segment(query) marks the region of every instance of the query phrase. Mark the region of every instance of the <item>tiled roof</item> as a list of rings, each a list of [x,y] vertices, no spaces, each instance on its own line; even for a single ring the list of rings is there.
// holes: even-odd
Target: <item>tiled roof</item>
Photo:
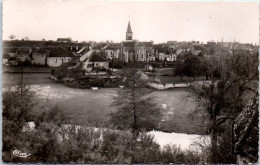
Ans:
[[[97,52],[93,52],[90,57],[90,60],[88,61],[93,62],[109,62],[99,54]]]
[[[206,48],[204,46],[200,45],[193,45],[193,47],[197,50],[204,50]]]
[[[114,48],[109,45],[107,46],[105,46],[104,50],[113,50]]]
[[[123,46],[128,46],[133,47],[137,44],[136,43],[135,41],[131,42],[123,42]]]
[[[63,41],[61,42],[67,41],[65,42],[70,42],[72,40],[69,38],[57,38],[57,41]]]
[[[10,57],[10,55],[6,53],[3,53],[2,58],[5,59],[9,59]]]
[[[195,55],[199,55],[201,52],[201,50],[195,50],[191,52],[193,53],[191,54]]]
[[[19,48],[20,47],[3,47],[3,53],[16,53]]]
[[[32,48],[30,47],[22,47],[17,50],[17,54],[30,54],[32,52]]]
[[[48,56],[53,57],[74,57],[73,53],[69,51],[62,47],[42,47],[40,48],[36,51],[34,52],[39,53],[46,53],[46,51],[50,51],[50,55]]]
[[[140,42],[133,41],[129,42],[123,42],[123,46],[132,46],[130,47],[138,46],[153,47],[153,43],[151,42]]]
[[[111,43],[108,45],[114,49],[120,49],[121,48],[121,44],[119,43]]]
[[[153,45],[153,43],[151,42],[140,42],[143,44],[147,47],[152,47]]]

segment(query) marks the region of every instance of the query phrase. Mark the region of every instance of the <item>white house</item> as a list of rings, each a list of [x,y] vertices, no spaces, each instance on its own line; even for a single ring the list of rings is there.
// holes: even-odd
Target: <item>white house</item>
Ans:
[[[174,54],[170,53],[172,54],[167,54],[165,55],[166,59],[166,61],[173,62],[177,60],[177,56],[178,55]]]
[[[119,58],[120,50],[120,44],[116,44],[116,43],[114,44],[112,43],[108,45],[103,48],[105,55],[106,59],[110,60],[114,59],[118,59]]]
[[[71,61],[72,57],[47,57],[47,65],[50,67],[60,67],[61,66],[63,62],[67,62]]]
[[[39,65],[46,65],[46,64],[50,67],[59,67],[61,66],[63,62],[67,62],[71,61],[72,57],[74,57],[74,55],[69,51],[61,47],[43,47],[32,53],[32,60],[34,64]]]
[[[41,54],[36,52],[32,54],[32,64],[39,65],[46,65],[47,57],[46,53]]]
[[[163,52],[159,53],[159,59],[160,61],[164,61],[166,57],[165,58],[165,53],[161,53]]]
[[[79,60],[83,62],[83,69],[88,72],[92,71],[95,68],[101,68],[108,69],[109,67],[109,62],[98,53],[94,50],[90,50],[90,51],[83,55],[81,59]]]

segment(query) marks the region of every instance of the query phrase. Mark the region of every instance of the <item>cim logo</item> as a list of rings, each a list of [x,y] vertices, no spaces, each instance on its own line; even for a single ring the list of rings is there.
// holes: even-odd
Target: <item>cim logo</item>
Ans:
[[[19,150],[14,150],[13,153],[13,155],[18,157],[25,158],[29,156],[30,156],[30,154],[24,153],[23,153]]]

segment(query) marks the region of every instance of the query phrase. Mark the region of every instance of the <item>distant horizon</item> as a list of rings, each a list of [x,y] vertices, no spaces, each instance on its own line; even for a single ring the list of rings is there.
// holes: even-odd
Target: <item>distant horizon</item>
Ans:
[[[14,0],[3,1],[3,40],[9,40],[8,37],[12,34],[20,40],[27,37],[31,40],[41,41],[44,37],[45,41],[51,40],[55,41],[58,38],[72,38],[72,40],[81,42],[84,41],[106,42],[106,40],[111,40],[118,43],[125,40],[125,34],[128,22],[130,20],[133,33],[133,39],[140,41],[152,41],[155,43],[164,43],[168,41],[186,42],[197,41],[205,43],[212,41],[219,42],[233,42],[259,44],[259,34],[258,7],[259,3],[255,2],[157,2],[129,2],[117,1],[113,2],[93,1],[74,1],[28,0],[24,1]]]
[[[205,42],[192,40],[188,41],[183,41],[167,40],[169,41],[159,42],[153,42],[153,44],[161,44],[165,43],[165,44],[170,41],[171,42],[199,42],[201,44],[207,44],[207,42],[211,42],[220,43],[222,42],[227,43],[231,43],[229,42],[233,43],[235,42],[241,44],[247,44],[260,45],[257,43],[242,42],[234,41],[207,41]],[[92,42],[101,43],[105,43],[108,41],[83,41],[73,40],[73,38],[71,43],[86,43]],[[30,40],[32,39],[27,40],[17,39],[12,39],[14,40],[6,39],[8,40],[3,40],[3,42],[8,41],[44,41],[42,40]],[[71,42],[65,42],[57,41],[57,39],[55,40],[45,40],[45,42],[51,41],[54,42],[66,43],[70,43]],[[126,41],[124,40],[116,42],[112,40],[107,40],[111,43],[120,43]],[[143,41],[137,40],[135,41],[142,42],[152,42],[150,41]],[[69,38],[67,37],[59,37],[62,38]],[[78,42],[75,42],[76,41]]]

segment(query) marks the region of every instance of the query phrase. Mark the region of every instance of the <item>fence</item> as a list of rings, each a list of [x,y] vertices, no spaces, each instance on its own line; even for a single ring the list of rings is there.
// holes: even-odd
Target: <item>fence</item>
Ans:
[[[163,84],[159,83],[153,83],[149,82],[147,83],[148,87],[149,87],[159,90],[164,90],[174,88],[182,88],[189,87],[190,85],[190,83],[175,83],[177,84],[173,83],[167,83]]]

